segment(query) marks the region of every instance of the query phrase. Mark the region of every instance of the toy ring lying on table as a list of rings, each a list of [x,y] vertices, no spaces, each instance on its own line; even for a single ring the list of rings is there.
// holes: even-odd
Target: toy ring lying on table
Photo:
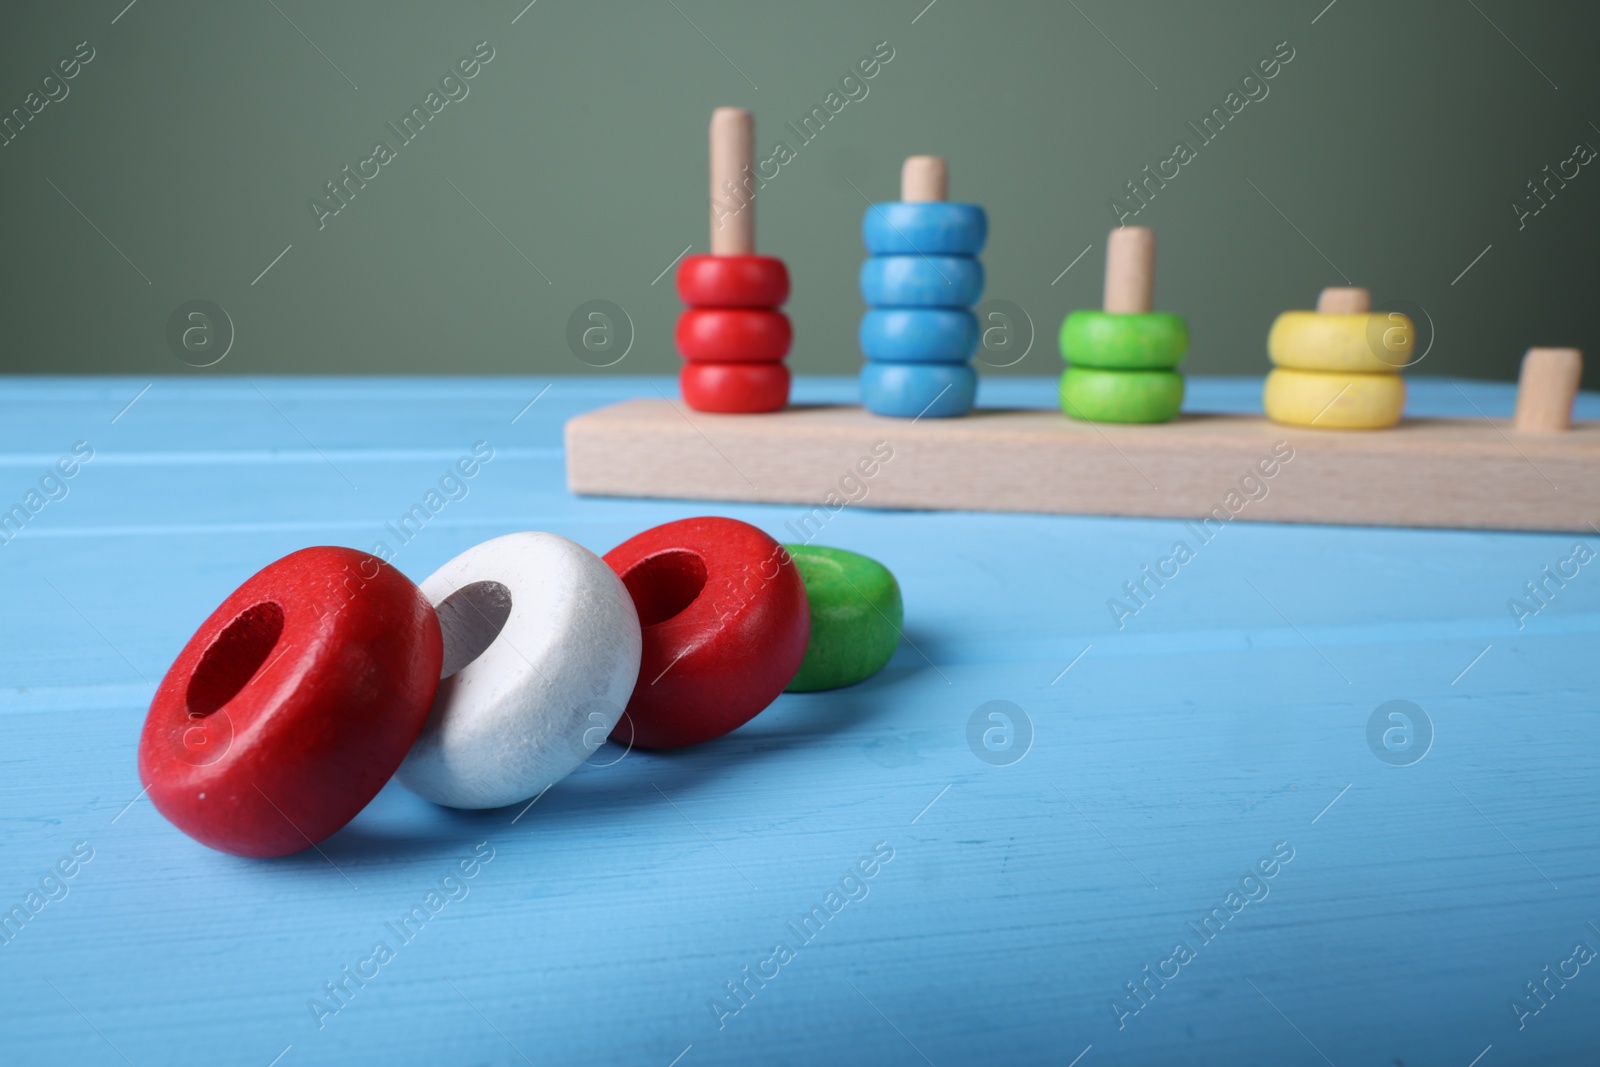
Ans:
[[[709,740],[737,728],[770,704],[795,677],[806,651],[810,620],[806,591],[794,561],[774,539],[751,525],[729,518],[703,517],[675,521],[644,531],[608,552],[604,558],[633,596],[644,638],[637,683],[627,707],[634,746],[645,748],[675,748]]]
[[[572,772],[615,727],[638,676],[641,641],[638,618],[628,591],[600,558],[574,542],[550,533],[523,531],[478,544],[452,559],[421,584],[438,615],[444,643],[443,675],[426,725],[397,774],[403,785],[435,803],[458,808],[492,808],[527,799]]]
[[[192,636],[160,683],[146,719],[139,745],[139,772],[153,803],[170,822],[205,845],[241,856],[265,857],[291,854],[332,835],[368,804],[396,770],[424,725],[438,682],[442,653],[440,628],[431,605],[403,574],[368,554],[345,548],[315,547],[297,551],[261,569],[222,603]]]
[[[810,631],[805,659],[786,691],[803,692],[834,689],[858,683],[877,673],[889,662],[902,636],[903,606],[899,585],[887,568],[871,558],[849,551],[817,545],[784,545],[800,570],[809,604]]]

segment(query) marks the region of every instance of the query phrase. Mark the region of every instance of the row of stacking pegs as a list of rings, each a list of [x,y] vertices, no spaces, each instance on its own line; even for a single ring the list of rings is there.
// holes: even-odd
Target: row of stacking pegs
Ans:
[[[909,156],[902,169],[900,201],[869,204],[861,228],[867,254],[858,281],[867,307],[857,337],[866,360],[859,377],[862,405],[873,414],[911,419],[963,416],[976,406],[977,376],[969,362],[983,339],[975,310],[986,280],[979,257],[988,237],[988,216],[977,204],[950,202],[948,166],[939,156]],[[685,364],[679,376],[683,397],[691,408],[709,413],[762,413],[782,410],[788,401],[792,379],[783,361],[792,343],[792,325],[781,309],[789,294],[789,275],[781,259],[755,254],[755,191],[761,184],[753,167],[754,120],[744,108],[716,108],[710,126],[711,254],[686,257],[677,271],[678,292],[686,305],[675,337]],[[1190,347],[1189,329],[1181,315],[1153,311],[1156,235],[1148,227],[1124,226],[1109,233],[1102,309],[1072,311],[1062,323],[1058,342],[1065,364],[1058,395],[1066,416],[1099,423],[1162,423],[1178,417],[1186,389],[1179,367]],[[1264,383],[1263,412],[1275,422],[1321,429],[1385,429],[1401,422],[1407,393],[1399,371],[1416,361],[1416,325],[1399,312],[1373,313],[1368,290],[1347,286],[1323,290],[1315,310],[1286,311],[1272,324],[1267,347],[1273,366]],[[1567,426],[1583,363],[1577,349],[1533,349],[1525,359],[1516,425],[1552,432]]]

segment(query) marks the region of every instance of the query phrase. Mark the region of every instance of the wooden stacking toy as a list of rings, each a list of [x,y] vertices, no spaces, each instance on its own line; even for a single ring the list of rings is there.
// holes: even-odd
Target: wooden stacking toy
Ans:
[[[1405,385],[1397,372],[1410,363],[1415,342],[1415,327],[1409,318],[1400,313],[1372,314],[1369,291],[1359,287],[1324,288],[1315,311],[1286,311],[1276,319],[1268,336],[1268,351],[1274,366],[1264,384],[1263,405],[1267,417],[1279,423],[1335,429],[1385,429],[1400,422],[1405,402]]]
[[[305,548],[265,567],[226,599],[186,644],[158,687],[140,737],[138,771],[156,807],[179,829],[212,849],[264,858],[297,852],[334,834],[371,801],[391,776],[429,801],[455,808],[494,808],[537,796],[576,768],[610,734],[630,748],[672,748],[713,740],[750,720],[787,688],[804,691],[855,684],[883,668],[900,640],[899,585],[882,565],[853,553],[807,545],[790,551],[754,526],[727,518],[701,516],[647,529],[601,557],[562,537],[542,532],[514,533],[477,545],[445,564],[418,588],[396,569],[363,552],[335,547]]]
[[[852,479],[852,507],[994,511],[1282,522],[1592,532],[1592,501],[1600,498],[1600,421],[1571,422],[1582,361],[1575,349],[1532,349],[1524,362],[1515,420],[1473,415],[1398,421],[1406,394],[1396,371],[1414,360],[1415,329],[1403,315],[1373,315],[1364,289],[1328,290],[1313,311],[1287,313],[1274,328],[1269,348],[1274,362],[1262,414],[1189,413],[1179,418],[1185,383],[1176,369],[1188,350],[1188,329],[1179,316],[1151,314],[1156,240],[1149,229],[1122,226],[1109,236],[1102,310],[1073,312],[1062,324],[1061,414],[1033,408],[972,409],[969,360],[979,336],[967,305],[981,292],[982,211],[946,203],[947,168],[933,157],[912,157],[902,173],[902,201],[871,207],[862,228],[869,255],[860,280],[870,309],[861,322],[861,404],[808,404],[735,419],[702,417],[663,397],[634,397],[569,418],[564,431],[567,485],[575,494],[800,504],[815,516],[844,507],[841,478]],[[1282,423],[1320,427],[1391,426],[1378,434],[1287,433]],[[1269,494],[1229,488],[1269,477],[1292,461],[1292,477],[1274,479]],[[790,686],[807,688],[805,667]],[[890,431],[882,414],[904,417]],[[809,564],[795,551],[804,578]]]
[[[977,376],[968,362],[980,340],[979,324],[970,307],[980,298],[985,277],[978,256],[987,237],[987,218],[978,205],[947,202],[948,170],[945,160],[932,156],[911,156],[902,167],[901,201],[870,205],[863,218],[863,238],[869,255],[860,272],[860,289],[869,308],[860,325],[859,344],[867,360],[859,377],[863,405],[874,414],[908,418],[961,416],[973,409]]]
[[[755,254],[755,190],[752,176],[754,121],[750,111],[724,106],[713,111],[710,127],[711,254],[685,257],[675,277],[680,297],[688,307],[677,322],[676,344],[686,363],[679,374],[683,399],[695,410],[728,413],[757,413],[781,410],[787,403],[791,378],[783,362],[792,342],[790,319],[779,309],[789,293],[789,277],[782,259]]]
[[[1146,227],[1123,227],[1112,231],[1108,240],[1103,311],[1075,310],[1064,320],[1059,337],[1062,356],[1069,363],[1060,381],[1060,402],[1067,415],[1095,422],[1154,423],[1170,421],[1179,412],[1184,394],[1183,377],[1172,369],[1185,357],[1189,336],[1184,320],[1176,314],[1151,312],[1155,261],[1155,234]]]

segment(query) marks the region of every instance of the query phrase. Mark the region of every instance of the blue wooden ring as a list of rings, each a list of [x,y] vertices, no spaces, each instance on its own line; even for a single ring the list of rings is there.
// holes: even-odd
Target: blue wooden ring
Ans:
[[[976,256],[982,249],[987,235],[987,219],[983,208],[973,204],[937,201],[933,202],[889,202],[870,206],[864,215],[862,232],[866,249],[873,255],[916,254]]]
[[[869,360],[884,362],[915,363],[965,363],[976,350],[981,336],[976,315],[965,309],[927,308],[870,310],[863,316],[858,333],[861,350]]]
[[[874,414],[904,418],[961,416],[971,411],[975,399],[977,376],[968,364],[934,364],[881,363],[868,361],[861,370],[860,383],[863,406]]]
[[[943,256],[891,255],[869,257],[863,264],[859,278],[861,293],[867,304],[873,307],[933,307],[956,308],[968,307],[977,303],[983,291],[984,275],[980,261],[970,257]]]

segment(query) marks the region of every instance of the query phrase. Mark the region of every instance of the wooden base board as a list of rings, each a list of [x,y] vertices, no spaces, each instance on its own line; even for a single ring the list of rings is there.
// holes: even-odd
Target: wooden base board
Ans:
[[[1506,421],[1479,419],[1410,419],[1387,431],[1324,430],[1278,425],[1257,416],[1189,415],[1163,425],[1091,425],[1048,410],[978,410],[963,418],[906,420],[874,416],[855,406],[799,406],[764,416],[696,413],[674,399],[635,399],[577,416],[565,427],[568,485],[578,494],[793,503],[807,506],[1029,512],[1198,519],[1211,514],[1253,521],[1592,532],[1600,521],[1600,423],[1579,423],[1561,435],[1520,434]]]

